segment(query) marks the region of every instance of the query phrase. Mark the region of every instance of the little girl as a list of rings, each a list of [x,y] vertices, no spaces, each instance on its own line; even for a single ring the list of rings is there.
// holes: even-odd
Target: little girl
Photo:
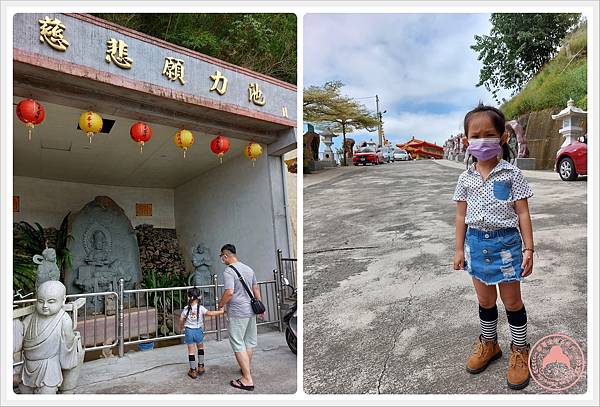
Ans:
[[[480,335],[473,353],[467,361],[466,370],[474,375],[485,370],[489,363],[502,357],[502,352],[497,341],[497,286],[507,314],[511,340],[507,382],[510,389],[523,389],[529,382],[527,330],[527,315],[521,296],[520,281],[533,272],[533,234],[528,202],[533,193],[519,168],[497,158],[502,152],[502,146],[507,140],[504,115],[498,109],[480,104],[464,117],[464,130],[469,142],[468,152],[477,158],[477,162],[473,164],[459,176],[453,200],[457,202],[456,219],[456,250],[454,258],[454,270],[465,269],[471,275],[479,303]]]
[[[214,311],[209,311],[200,304],[200,297],[199,290],[195,287],[187,291],[188,304],[182,311],[179,323],[179,330],[182,331],[185,325],[185,343],[187,344],[189,364],[190,368],[187,375],[194,379],[205,372],[204,365],[204,347],[203,343],[204,337],[204,323],[203,319],[204,315],[209,316],[219,316],[224,314],[224,310]],[[196,352],[198,356],[198,360],[196,360]]]

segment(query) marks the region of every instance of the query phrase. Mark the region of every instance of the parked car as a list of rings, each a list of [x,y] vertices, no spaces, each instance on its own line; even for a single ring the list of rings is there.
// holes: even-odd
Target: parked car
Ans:
[[[386,146],[385,146],[381,148],[384,157],[384,161],[387,163],[394,161],[393,152],[394,151],[392,147]]]
[[[384,163],[384,159],[382,151],[379,149],[377,150],[371,147],[363,147],[356,152],[353,157],[353,164],[356,166],[360,164],[365,165],[369,163],[376,165]]]
[[[587,175],[587,135],[579,138],[577,141],[572,144],[559,149],[555,159],[554,170],[559,173],[562,180],[567,181],[573,181],[580,175]]]
[[[395,161],[406,161],[411,160],[411,157],[409,153],[405,150],[400,149],[396,149],[393,154],[394,160]]]

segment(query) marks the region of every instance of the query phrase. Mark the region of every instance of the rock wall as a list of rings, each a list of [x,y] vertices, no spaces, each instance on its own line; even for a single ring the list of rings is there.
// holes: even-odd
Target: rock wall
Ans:
[[[552,119],[551,115],[558,113],[562,108],[552,108],[523,115],[518,118],[519,123],[524,127],[526,134],[530,157],[536,158],[536,170],[552,170],[557,152],[564,140],[563,136],[558,133],[561,127],[561,121],[557,121]],[[587,131],[587,120],[583,120],[584,135]]]
[[[187,276],[183,257],[178,242],[176,229],[155,228],[151,225],[140,225],[135,228],[140,254],[140,262],[143,276],[152,271],[160,275],[166,272],[175,277],[180,276]]]

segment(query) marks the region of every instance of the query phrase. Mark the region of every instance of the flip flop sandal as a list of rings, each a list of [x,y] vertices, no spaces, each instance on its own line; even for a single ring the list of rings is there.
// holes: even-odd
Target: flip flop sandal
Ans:
[[[235,380],[231,380],[230,383],[230,385],[235,388],[244,390],[249,391],[254,391],[254,385],[248,386],[244,385],[239,378]]]

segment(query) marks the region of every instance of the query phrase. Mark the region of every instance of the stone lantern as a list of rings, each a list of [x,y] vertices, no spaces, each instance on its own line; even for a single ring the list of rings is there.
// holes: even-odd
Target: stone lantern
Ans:
[[[333,143],[333,137],[338,136],[334,134],[327,128],[321,135],[323,141],[324,147],[323,157],[321,161],[327,162],[335,164],[335,160],[334,153],[331,147]]]
[[[561,148],[573,144],[583,133],[583,129],[581,126],[581,122],[582,118],[586,117],[587,113],[574,105],[574,101],[571,98],[567,103],[567,107],[555,115],[552,115],[552,119],[557,120],[562,120],[562,126],[558,133],[565,137],[565,140],[561,146]]]

